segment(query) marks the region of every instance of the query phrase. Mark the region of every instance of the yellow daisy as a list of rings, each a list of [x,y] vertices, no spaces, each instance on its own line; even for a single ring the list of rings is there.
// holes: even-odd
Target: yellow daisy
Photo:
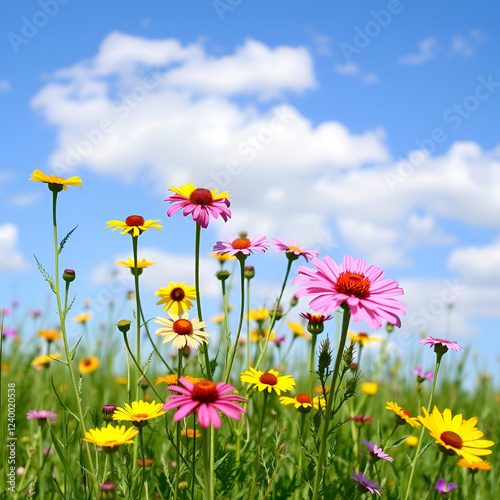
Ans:
[[[161,220],[146,220],[141,216],[133,215],[126,218],[125,222],[114,220],[108,221],[106,229],[113,227],[112,232],[118,229],[122,229],[121,234],[124,234],[132,232],[132,236],[135,237],[139,236],[142,232],[146,231],[151,228],[155,228],[161,230],[163,226],[155,224]]]
[[[137,264],[137,268],[140,269],[146,268],[150,266],[155,264],[156,262],[155,260],[149,261],[145,259],[138,259]],[[134,259],[129,257],[127,261],[116,261],[116,264],[133,269],[135,268]]]
[[[241,381],[247,383],[254,384],[253,388],[257,388],[261,392],[267,389],[270,394],[274,389],[279,396],[282,392],[286,392],[292,390],[296,384],[294,378],[290,375],[282,376],[280,377],[278,372],[272,369],[265,373],[250,367],[248,371],[242,372],[240,376]]]
[[[177,384],[178,380],[178,375],[176,374],[170,374],[172,375],[161,376],[163,377],[158,377],[156,380],[156,385],[160,384],[161,383],[165,383],[169,385],[173,385]],[[183,378],[194,384],[203,380],[205,379],[190,376],[190,375],[185,374],[184,373]]]
[[[374,395],[377,393],[378,387],[377,383],[373,382],[363,382],[360,387],[362,392],[367,395]]]
[[[41,181],[48,184],[49,189],[54,190],[57,192],[62,190],[66,191],[68,186],[75,186],[82,187],[81,185],[82,181],[80,177],[74,176],[67,179],[55,176],[52,174],[49,176],[44,173],[38,169],[35,169],[33,173],[29,178],[35,182]]]
[[[310,335],[305,331],[304,326],[303,324],[297,322],[291,321],[287,321],[287,325],[291,330],[294,336],[304,338],[308,340],[311,340],[311,335]]]
[[[325,398],[319,397],[314,397],[311,404],[311,398],[309,394],[300,394],[295,397],[286,397],[284,396],[280,397],[280,403],[283,405],[289,405],[293,404],[295,408],[299,410],[301,413],[305,413],[309,412],[312,408],[319,409],[320,405],[323,410],[326,406]]]
[[[359,333],[349,332],[348,335],[353,343],[357,343],[363,346],[370,342],[377,342],[379,339],[376,337],[370,336],[366,333]]]
[[[162,328],[157,329],[155,333],[165,337],[163,343],[173,340],[173,347],[177,349],[182,349],[187,346],[197,349],[200,343],[208,343],[208,337],[211,336],[201,329],[206,328],[206,323],[199,321],[198,317],[190,321],[187,311],[180,317],[175,314],[169,313],[170,319],[157,317],[155,322],[165,326]]]
[[[85,357],[79,364],[79,371],[82,373],[90,373],[94,371],[98,368],[99,364],[99,359],[95,357]]]
[[[261,308],[250,310],[247,316],[250,320],[257,321],[263,321],[270,317],[269,311],[265,307],[261,307]]]
[[[191,301],[196,299],[196,290],[195,286],[186,286],[185,282],[179,283],[170,282],[168,287],[159,289],[154,295],[161,297],[161,300],[156,305],[164,304],[164,311],[171,311],[173,314],[180,315],[187,311],[193,306]]]
[[[59,340],[62,338],[62,334],[60,332],[53,330],[42,330],[38,332],[38,336],[45,339],[49,342],[56,341],[54,340]]]
[[[133,427],[127,429],[125,426],[118,427],[114,427],[109,423],[107,427],[91,429],[85,434],[84,441],[89,442],[101,447],[108,452],[122,444],[134,443],[133,442],[132,438],[136,436],[139,431]]]
[[[210,256],[217,259],[221,264],[229,260],[236,260],[236,257],[228,254],[221,255],[216,253],[211,253]]]
[[[47,365],[55,359],[59,358],[63,355],[56,353],[50,353],[50,354],[38,357],[34,359],[31,363],[37,370],[41,369],[46,365]]]
[[[128,380],[127,377],[121,376],[119,376],[115,378],[115,381],[120,385],[126,385],[128,384]]]
[[[150,403],[142,401],[133,401],[130,405],[125,403],[124,408],[116,408],[113,414],[113,420],[126,421],[132,421],[134,425],[139,426],[146,425],[147,421],[164,415],[166,412],[162,408],[164,403],[157,403],[154,401]]]
[[[250,333],[251,335],[251,341],[254,342],[263,341],[267,338],[268,332],[270,330],[266,329],[260,330],[256,329],[252,329]],[[270,337],[269,340],[275,340],[276,338],[274,331],[271,331]]]
[[[466,467],[474,471],[477,470],[491,470],[492,467],[490,463],[486,461],[476,462],[472,463],[468,462],[464,457],[457,462],[457,465],[462,467]]]
[[[435,443],[446,449],[454,452],[464,458],[470,463],[480,462],[483,460],[479,456],[491,454],[492,450],[485,449],[494,445],[493,441],[480,439],[485,435],[475,427],[478,419],[474,417],[468,420],[463,420],[462,414],[458,414],[453,417],[450,409],[446,408],[442,414],[435,405],[431,415],[423,407],[424,417],[420,416],[418,417],[421,423],[428,429],[431,436],[435,438]]]
[[[93,317],[93,313],[89,312],[83,312],[85,313],[81,313],[72,318],[72,319],[74,322],[78,322],[84,324]]]
[[[407,423],[413,427],[419,428],[421,426],[417,418],[412,418],[410,412],[404,409],[394,402],[386,402],[386,409],[392,410],[395,414],[396,422],[401,425]]]

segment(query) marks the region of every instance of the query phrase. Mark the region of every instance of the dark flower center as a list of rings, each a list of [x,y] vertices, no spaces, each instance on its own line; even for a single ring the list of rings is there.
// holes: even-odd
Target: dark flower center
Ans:
[[[244,237],[243,238],[239,238],[235,239],[232,243],[233,248],[236,249],[244,249],[248,248],[251,244],[250,240],[248,238]]]
[[[264,373],[260,376],[259,381],[264,384],[273,386],[277,384],[278,380],[276,376],[270,373]]]
[[[175,287],[177,288],[173,288],[170,293],[170,298],[175,301],[182,301],[185,297],[185,293],[183,289],[179,287]]]
[[[190,194],[189,199],[193,204],[200,205],[211,205],[213,202],[213,197],[210,190],[202,188],[197,188]]]
[[[409,418],[411,417],[411,413],[408,411],[404,409],[401,409],[401,411],[405,416]]]
[[[218,400],[218,392],[216,384],[210,381],[201,381],[195,384],[191,392],[191,396],[193,400],[205,403],[212,403]]]
[[[370,294],[370,281],[365,276],[355,273],[347,272],[340,273],[335,288],[337,292],[350,296],[354,296],[360,299],[367,298]]]
[[[296,397],[296,401],[302,404],[305,403],[311,404],[311,399],[309,394],[301,394]]]
[[[142,419],[146,419],[148,416],[148,414],[140,413],[142,414],[134,414],[135,418]]]
[[[174,332],[180,335],[187,335],[192,333],[193,331],[192,325],[190,321],[185,319],[178,319],[178,320],[174,322],[173,327],[172,327]]]
[[[359,338],[364,339],[368,338],[368,334],[366,333],[359,333],[358,336]]]
[[[88,359],[84,360],[84,365],[87,366],[91,366],[93,364],[92,360]]]
[[[140,226],[144,225],[145,219],[141,216],[136,215],[132,215],[128,217],[127,217],[125,221],[125,222],[128,226]]]
[[[463,445],[463,441],[461,437],[456,433],[452,431],[446,431],[442,433],[440,437],[443,442],[448,445],[453,447],[454,448],[461,449]]]

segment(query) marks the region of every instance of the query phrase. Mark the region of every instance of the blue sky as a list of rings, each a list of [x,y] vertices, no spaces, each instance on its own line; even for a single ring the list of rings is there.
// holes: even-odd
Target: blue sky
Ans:
[[[382,268],[404,287],[408,311],[393,349],[401,354],[414,349],[421,330],[433,336],[445,336],[447,303],[453,303],[450,336],[477,351],[485,369],[497,372],[500,262],[500,146],[497,138],[500,103],[499,35],[496,21],[500,8],[493,2],[378,1],[349,3],[236,1],[204,2],[142,2],[46,0],[1,4],[0,133],[3,154],[0,163],[0,303],[8,306],[13,298],[20,301],[18,314],[46,305],[50,291],[34,266],[33,252],[51,270],[50,191],[27,180],[35,168],[64,177],[79,175],[85,188],[71,188],[59,197],[61,235],[79,224],[61,257],[61,266],[77,270],[75,313],[87,298],[96,314],[94,325],[104,318],[105,302],[112,296],[125,315],[124,295],[131,284],[120,273],[116,287],[109,283],[115,260],[131,256],[129,238],[105,230],[105,221],[135,214],[163,221],[164,231],[148,231],[140,239],[140,257],[158,259],[158,264],[143,274],[143,290],[148,316],[160,315],[153,292],[173,279],[192,283],[193,223],[178,214],[170,219],[166,216],[168,187],[188,183],[230,191],[234,218],[227,224],[216,220],[202,235],[205,256],[216,241],[246,229],[251,235],[293,239],[337,260],[350,253]],[[257,269],[253,306],[272,302],[287,263],[273,248],[268,254],[251,257]],[[218,285],[212,276],[218,265],[204,256],[202,281],[207,311],[217,312]],[[366,324],[353,325],[353,330],[369,330]]]

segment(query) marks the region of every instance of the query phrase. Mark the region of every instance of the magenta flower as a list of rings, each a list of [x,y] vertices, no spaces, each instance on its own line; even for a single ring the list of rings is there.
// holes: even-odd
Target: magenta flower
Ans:
[[[434,372],[431,371],[425,372],[422,370],[420,365],[418,365],[416,369],[412,369],[412,372],[417,376],[417,380],[419,384],[426,380],[433,381],[434,377]]]
[[[294,283],[305,286],[297,291],[296,296],[302,296],[317,295],[310,303],[311,309],[325,314],[334,311],[341,305],[346,303],[350,310],[353,321],[359,322],[364,318],[372,328],[377,329],[381,327],[384,320],[399,327],[401,323],[398,315],[404,315],[405,304],[393,297],[404,293],[395,280],[383,279],[384,272],[376,266],[367,267],[366,262],[361,259],[355,259],[347,254],[339,266],[331,257],[324,257],[324,263],[321,259],[315,258],[311,262],[317,269],[313,269],[303,266],[298,267],[299,276],[294,279]]]
[[[445,352],[449,349],[459,352],[463,348],[455,341],[453,341],[436,338],[431,337],[427,337],[419,342],[420,345],[424,345],[428,344],[432,347],[433,345],[436,351],[436,346],[446,350],[443,351]]]
[[[242,414],[246,413],[245,409],[238,405],[236,402],[245,403],[249,401],[239,395],[226,393],[236,390],[233,386],[220,382],[217,384],[211,381],[203,380],[194,384],[181,377],[178,382],[183,386],[172,385],[168,387],[168,391],[175,391],[181,393],[168,396],[166,402],[163,407],[165,411],[179,407],[174,416],[174,421],[178,421],[182,419],[192,412],[196,412],[200,425],[205,428],[209,427],[211,423],[218,429],[221,425],[221,421],[217,410],[229,417],[239,420]]]
[[[355,470],[351,470],[354,474],[354,476],[350,478],[358,483],[357,487],[358,491],[364,493],[368,492],[373,494],[374,493],[380,497],[382,496],[380,492],[381,486],[377,485],[375,481],[371,480],[364,476],[362,472],[357,473]]]
[[[449,492],[453,489],[457,488],[459,486],[454,483],[450,482],[448,486],[446,486],[446,483],[444,479],[439,479],[434,489],[438,490],[441,494],[442,498],[448,498],[449,496]]]
[[[167,210],[167,215],[170,216],[182,209],[184,217],[191,214],[194,221],[203,228],[207,227],[211,216],[216,219],[220,216],[226,222],[231,217],[231,213],[229,209],[230,203],[228,199],[229,195],[225,192],[217,194],[217,190],[210,190],[202,188],[197,188],[190,182],[187,186],[171,187],[170,190],[177,194],[163,200],[174,204]]]
[[[277,247],[277,251],[286,251],[287,257],[293,260],[297,259],[297,258],[302,255],[308,263],[310,258],[311,260],[319,255],[317,251],[307,250],[304,246],[298,247],[295,240],[291,238],[289,246],[283,241],[277,238],[273,238],[273,245]]]
[[[13,328],[5,328],[3,329],[2,330],[2,335],[4,338],[9,337],[15,337],[17,333],[17,331]]]
[[[350,421],[354,421],[355,425],[361,427],[366,424],[369,423],[373,423],[374,421],[373,417],[366,416],[361,414],[359,414],[349,418]]]
[[[51,423],[54,423],[56,420],[58,415],[55,412],[43,410],[30,410],[27,414],[27,420],[37,420],[40,425],[46,424],[47,420]]]
[[[382,459],[391,462],[393,461],[393,458],[389,455],[383,452],[382,448],[379,447],[372,442],[365,439],[362,443],[362,444],[366,445],[369,451],[370,455],[370,461],[375,462]]]
[[[269,245],[265,236],[250,239],[245,237],[234,238],[227,238],[227,242],[218,241],[213,248],[213,252],[221,255],[228,254],[231,256],[235,256],[242,255],[247,256],[256,251],[265,251],[268,249]]]
[[[5,316],[9,316],[11,315],[11,311],[7,308],[3,307],[0,307],[0,317]]]

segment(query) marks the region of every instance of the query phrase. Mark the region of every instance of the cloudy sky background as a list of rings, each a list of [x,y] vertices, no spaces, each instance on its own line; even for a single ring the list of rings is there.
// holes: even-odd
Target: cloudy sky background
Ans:
[[[188,183],[230,192],[233,217],[227,224],[214,220],[203,233],[202,287],[207,317],[217,312],[219,286],[213,275],[218,265],[207,255],[215,242],[244,230],[251,235],[293,239],[339,261],[348,253],[381,267],[404,288],[407,313],[395,340],[400,353],[414,353],[422,330],[433,336],[446,336],[448,303],[453,305],[449,319],[450,337],[475,351],[482,370],[498,373],[500,296],[500,146],[498,120],[500,105],[499,35],[495,20],[500,8],[491,2],[375,1],[336,5],[313,2],[228,1],[197,3],[44,0],[3,4],[1,8],[0,133],[3,154],[0,160],[0,304],[10,308],[13,298],[21,303],[12,324],[33,308],[55,310],[54,302],[34,263],[34,253],[48,270],[52,270],[51,195],[46,186],[27,180],[35,168],[64,177],[79,175],[84,189],[71,188],[59,196],[60,236],[79,224],[61,256],[61,265],[77,271],[75,314],[88,299],[95,313],[94,328],[106,317],[106,304],[111,297],[117,302],[117,320],[128,314],[124,296],[133,283],[125,272],[112,278],[116,260],[131,256],[131,239],[105,229],[105,221],[135,214],[163,221],[164,231],[151,230],[141,236],[139,256],[159,261],[141,277],[147,317],[161,314],[153,292],[173,279],[193,283],[194,223],[180,215],[166,217],[168,187]],[[286,269],[286,258],[273,250],[248,260],[258,268],[251,305],[272,304]],[[352,330],[370,331],[366,324],[352,324]],[[302,300],[296,313],[307,310],[307,300]]]

